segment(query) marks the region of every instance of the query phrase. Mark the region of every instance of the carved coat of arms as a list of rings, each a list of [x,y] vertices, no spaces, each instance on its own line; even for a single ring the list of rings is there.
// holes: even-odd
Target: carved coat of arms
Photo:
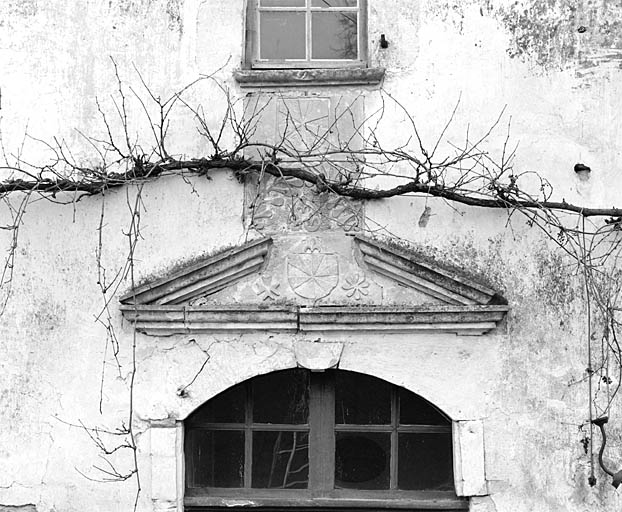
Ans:
[[[337,255],[321,252],[317,239],[311,239],[306,245],[304,252],[290,255],[287,262],[287,276],[289,284],[294,292],[301,297],[316,300],[328,296],[337,285],[339,280],[339,267]]]

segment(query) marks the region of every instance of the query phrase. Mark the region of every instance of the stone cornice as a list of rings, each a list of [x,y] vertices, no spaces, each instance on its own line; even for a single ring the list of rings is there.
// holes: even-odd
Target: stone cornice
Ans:
[[[263,306],[250,305],[220,306],[144,305],[121,305],[124,317],[139,331],[149,335],[164,335],[198,333],[272,331],[287,332],[373,332],[392,333],[415,332],[446,332],[459,334],[480,335],[494,329],[510,308],[503,305],[439,306],[361,306],[354,307],[334,306],[311,307],[279,305]]]

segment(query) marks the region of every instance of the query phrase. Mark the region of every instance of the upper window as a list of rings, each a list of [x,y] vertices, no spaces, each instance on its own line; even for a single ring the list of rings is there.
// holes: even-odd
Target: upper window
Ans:
[[[366,11],[365,0],[249,0],[247,23],[247,64],[254,68],[312,68],[362,66],[366,63]]]
[[[438,502],[446,509],[462,509],[464,504],[454,494],[451,422],[443,413],[419,396],[381,380],[353,372],[329,371],[318,373],[298,369],[278,372],[255,378],[229,389],[208,402],[188,417],[185,424],[186,502],[188,506],[207,506],[221,504],[224,498],[252,498],[254,505],[317,505],[319,501],[330,506],[351,505],[354,498],[359,506],[378,506],[377,499],[390,503],[391,499],[412,500],[413,509],[418,502],[426,501],[427,508]]]

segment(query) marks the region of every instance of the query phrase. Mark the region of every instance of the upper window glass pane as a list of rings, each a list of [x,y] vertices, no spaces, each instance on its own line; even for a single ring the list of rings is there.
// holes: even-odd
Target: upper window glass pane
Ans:
[[[353,12],[326,11],[328,12],[316,12],[312,13],[312,59],[353,60],[357,59],[358,53],[358,39],[357,14]]]
[[[261,0],[260,5],[263,7],[305,7],[305,0]]]
[[[335,388],[335,424],[352,424],[365,425],[369,424],[386,425],[391,423],[391,385],[384,381],[352,372],[337,372]]]
[[[268,11],[260,13],[260,59],[305,59],[306,55],[306,39],[305,12],[294,12]]]
[[[291,371],[278,372],[260,377],[253,380],[252,390],[253,398],[253,423],[294,424],[304,424],[308,423],[309,407],[309,394],[308,373],[304,370],[295,370]]]
[[[330,8],[335,7],[357,7],[357,0],[311,0],[311,6],[314,7]]]

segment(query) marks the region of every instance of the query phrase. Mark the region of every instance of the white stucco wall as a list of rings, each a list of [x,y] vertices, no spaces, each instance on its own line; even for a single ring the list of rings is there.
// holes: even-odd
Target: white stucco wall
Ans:
[[[505,212],[471,209],[420,197],[402,197],[365,204],[366,223],[376,233],[391,236],[496,288],[507,298],[512,309],[499,330],[479,338],[450,335],[330,336],[323,340],[345,343],[339,367],[374,375],[417,392],[445,410],[455,420],[478,420],[483,426],[487,496],[471,500],[473,511],[602,511],[619,509],[622,500],[600,471],[596,488],[587,486],[588,460],[579,441],[585,435],[577,427],[587,420],[585,312],[580,279],[539,233],[516,214],[509,223]],[[502,126],[489,137],[488,147],[501,148],[511,115],[511,139],[519,144],[515,168],[538,171],[556,187],[556,198],[588,205],[610,206],[619,200],[621,78],[615,29],[622,15],[612,2],[570,11],[571,2],[496,2],[369,0],[370,63],[387,68],[383,87],[415,115],[424,140],[433,141],[461,98],[449,136],[459,140],[466,132],[485,133],[505,107]],[[132,329],[122,321],[115,297],[110,304],[120,346],[121,373],[116,369],[104,327],[95,320],[102,307],[95,256],[101,212],[106,207],[101,259],[111,274],[123,265],[127,253],[128,205],[136,191],[130,187],[62,207],[43,200],[30,204],[20,231],[10,299],[0,324],[0,511],[15,505],[40,511],[132,510],[135,481],[105,485],[85,478],[99,476],[92,466],[102,464],[94,443],[78,424],[114,428],[127,418]],[[5,150],[34,163],[50,155],[24,132],[40,139],[64,138],[82,159],[89,148],[76,130],[99,137],[105,134],[94,98],[113,113],[110,96],[117,88],[110,57],[114,58],[125,84],[141,88],[134,65],[155,93],[164,97],[202,73],[213,73],[239,98],[243,94],[231,76],[243,59],[243,0],[113,0],[106,2],[7,0],[0,5],[0,124]],[[172,507],[170,496],[170,465],[153,465],[153,453],[170,457],[171,431],[153,433],[149,422],[181,420],[201,403],[231,385],[255,375],[296,365],[293,337],[278,333],[212,336],[137,337],[136,424],[142,491],[138,510]],[[135,270],[137,282],[163,275],[183,263],[245,241],[244,186],[227,170],[202,178],[164,179],[145,185]],[[177,155],[201,156],[206,147],[182,108],[172,117],[170,144]],[[214,120],[225,107],[216,84],[207,80],[189,94],[189,101],[202,104]],[[398,107],[386,111],[384,139],[398,142],[407,121]],[[135,101],[131,107],[132,130],[145,134],[148,127]],[[184,399],[177,394],[203,364],[208,346],[211,359]],[[368,113],[379,105],[378,91],[363,90]],[[572,170],[578,161],[593,168],[588,180],[580,180]],[[611,457],[620,445],[619,428],[612,422]],[[132,467],[127,452],[113,457],[120,468]],[[427,205],[432,215],[424,228],[417,222]],[[376,42],[384,32],[390,47],[381,51]],[[0,246],[8,247],[11,233],[0,231]],[[575,31],[580,24],[589,27],[584,36]],[[126,280],[117,295],[130,288]]]

